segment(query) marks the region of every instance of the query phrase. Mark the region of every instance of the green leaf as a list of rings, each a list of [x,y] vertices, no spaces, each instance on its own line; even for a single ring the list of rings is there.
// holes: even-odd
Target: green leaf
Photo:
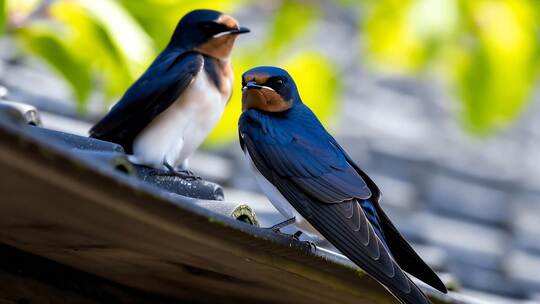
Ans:
[[[320,14],[320,7],[317,5],[306,5],[306,3],[295,0],[285,0],[275,13],[273,24],[270,30],[269,37],[264,45],[264,49],[269,54],[274,56],[305,32],[317,19]]]
[[[7,7],[7,5],[6,0],[0,0],[0,36],[4,34],[6,26]]]
[[[84,0],[76,0],[77,4],[81,6],[92,18],[94,22],[98,23],[111,39],[109,41],[113,43],[117,52],[123,56],[129,62],[128,69],[135,74],[139,74],[146,66],[154,53],[151,44],[151,40],[145,32],[131,15],[120,5],[114,0],[94,0],[90,1]]]
[[[181,5],[171,3],[152,1],[154,0],[141,0],[137,1],[127,0],[120,0],[119,2],[133,17],[151,38],[155,50],[160,50],[164,48],[168,42],[178,20],[183,15],[175,15]]]
[[[68,45],[60,37],[44,28],[40,28],[37,26],[33,26],[35,27],[22,29],[17,31],[17,37],[23,46],[33,54],[41,58],[46,62],[64,78],[72,87],[77,100],[79,101],[78,105],[81,110],[90,93],[92,88],[92,79],[91,72],[86,62],[81,61],[70,49]]]
[[[472,1],[418,0],[414,1],[388,0],[365,3],[365,15],[361,29],[365,42],[366,57],[372,66],[394,72],[417,72],[425,70],[431,64],[437,68],[461,102],[462,119],[467,129],[476,134],[486,134],[506,126],[519,116],[528,100],[536,79],[538,71],[540,49],[537,42],[537,30],[539,26],[538,2],[533,0],[515,1]]]
[[[464,6],[464,13],[468,21],[469,30],[475,34],[473,44],[460,53],[460,60],[455,62],[453,75],[457,88],[457,92],[463,103],[464,122],[469,129],[478,134],[486,134],[506,126],[520,114],[530,95],[537,76],[538,58],[539,50],[536,31],[533,25],[537,19],[531,10],[532,6],[522,2],[491,2],[493,3],[476,4],[470,3]]]
[[[147,64],[151,59],[152,53],[133,56],[134,51],[130,50],[130,43],[121,46],[122,41],[118,41],[118,31],[109,27],[114,27],[114,23],[102,23],[102,17],[97,18],[98,10],[108,10],[100,6],[87,9],[74,1],[58,1],[52,6],[50,13],[53,18],[63,26],[62,38],[69,46],[70,50],[84,60],[100,81],[94,89],[99,90],[104,89],[106,99],[116,98],[124,92],[127,88],[143,71]],[[142,39],[139,43],[151,43]]]
[[[284,62],[282,66],[288,71],[295,81],[302,99],[318,117],[323,122],[328,122],[332,123],[331,118],[335,117],[336,110],[338,109],[338,93],[341,87],[339,79],[339,74],[334,65],[324,56],[316,52],[308,51],[297,55]]]

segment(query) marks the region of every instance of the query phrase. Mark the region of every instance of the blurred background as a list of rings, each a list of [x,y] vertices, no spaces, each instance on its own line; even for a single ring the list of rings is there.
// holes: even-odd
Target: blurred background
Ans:
[[[494,303],[535,303],[540,300],[540,117],[537,75],[540,70],[540,2],[535,0],[382,0],[378,1],[254,0],[189,1],[181,0],[0,0],[0,84],[9,90],[8,99],[34,104],[40,110],[46,127],[84,135],[89,128],[145,69],[167,42],[179,18],[194,8],[212,8],[234,15],[242,24],[252,29],[252,33],[239,38],[233,56],[236,79],[247,69],[255,65],[278,65],[288,69],[297,82],[301,95],[362,168],[379,184],[384,196],[384,207],[399,228],[430,265],[455,277],[464,292]],[[221,122],[192,161],[193,171],[224,186],[226,199],[245,202],[255,207],[264,227],[281,219],[259,191],[243,160],[237,141],[237,120],[240,113],[240,82],[236,81],[235,91]]]

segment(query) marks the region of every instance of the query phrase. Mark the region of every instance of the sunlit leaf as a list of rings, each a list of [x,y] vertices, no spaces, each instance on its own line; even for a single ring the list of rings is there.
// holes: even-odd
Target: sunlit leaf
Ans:
[[[540,51],[537,43],[538,15],[539,4],[533,0],[513,1],[498,1],[484,0],[472,1],[418,0],[414,1],[384,0],[365,4],[365,17],[361,28],[365,44],[366,57],[371,66],[382,67],[386,70],[416,72],[423,70],[430,63],[444,73],[442,78],[448,81],[462,106],[463,120],[468,129],[476,133],[484,134],[504,126],[517,117],[528,100],[538,72],[538,55]]]
[[[123,92],[145,68],[145,64],[136,60],[132,60],[129,55],[123,51],[130,46],[119,47],[117,42],[111,33],[113,30],[107,28],[100,20],[95,17],[95,14],[84,8],[73,1],[56,1],[50,11],[55,20],[61,21],[64,28],[63,40],[69,41],[70,48],[87,62],[88,67],[91,68],[98,77],[104,89],[105,96],[109,98],[120,96]],[[144,61],[150,61],[149,57]]]
[[[80,101],[79,107],[82,107],[83,103],[88,97],[92,89],[92,80],[90,72],[86,62],[82,62],[77,56],[72,53],[66,43],[56,35],[44,28],[40,29],[38,25],[31,28],[23,29],[19,30],[17,36],[21,43],[25,47],[34,54],[45,60],[49,65],[66,79],[73,89],[77,100]]]
[[[5,30],[6,20],[6,9],[7,3],[6,5],[6,0],[0,0],[0,35],[3,35]]]
[[[411,1],[397,0],[383,0],[366,6],[361,27],[365,49],[364,47],[365,55],[370,62],[385,67],[393,67],[394,69],[409,70],[415,70],[423,63],[423,53],[422,42],[419,37],[415,36],[411,27],[407,25],[408,17],[408,12],[411,6]]]
[[[369,60],[380,68],[386,69],[391,68],[394,72],[405,71],[417,71],[425,66],[437,53],[456,33],[459,19],[458,7],[456,1],[436,0],[420,0],[414,1],[385,0],[370,3],[366,8],[361,28],[362,38],[365,43],[364,54]]]
[[[99,23],[105,32],[107,33],[118,52],[124,56],[129,63],[128,69],[137,76],[149,62],[149,59],[154,53],[151,46],[150,39],[131,15],[130,15],[114,0],[94,0],[90,1],[82,0],[75,1],[92,16],[96,23]]]
[[[306,3],[295,0],[285,0],[276,12],[269,35],[264,48],[269,54],[274,56],[286,46],[300,35],[303,34],[316,19],[320,13],[320,7],[317,5],[307,5]]]
[[[476,33],[476,40],[461,57],[456,67],[454,75],[457,86],[457,91],[463,102],[464,119],[470,129],[478,133],[484,133],[504,126],[517,116],[528,99],[536,79],[536,71],[534,67],[538,66],[538,52],[537,35],[534,24],[536,19],[531,6],[525,1],[499,2],[489,1],[476,1],[464,6],[472,32]]]
[[[314,52],[310,52],[300,54],[286,61],[283,66],[292,76],[297,84],[299,92],[303,101],[309,106],[321,121],[326,122],[331,122],[331,118],[333,118],[337,108],[338,93],[340,86],[338,72],[332,63],[326,57]]]

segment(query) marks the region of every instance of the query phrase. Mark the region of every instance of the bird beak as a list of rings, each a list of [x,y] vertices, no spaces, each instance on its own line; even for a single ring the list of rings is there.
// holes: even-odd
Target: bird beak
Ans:
[[[250,31],[250,29],[246,27],[238,27],[240,28],[231,31],[231,34],[240,34],[249,33]]]
[[[239,27],[241,28],[226,31],[222,32],[219,33],[214,35],[213,38],[216,38],[221,37],[227,35],[237,35],[247,33],[251,32],[249,31],[251,30],[246,27]]]
[[[270,90],[275,92],[276,91],[272,88],[267,86],[257,85],[255,81],[250,81],[241,89],[244,91],[250,89],[265,89]]]
[[[257,84],[255,83],[257,82],[251,81],[247,83],[242,89],[242,91],[250,89],[259,89],[263,87]]]

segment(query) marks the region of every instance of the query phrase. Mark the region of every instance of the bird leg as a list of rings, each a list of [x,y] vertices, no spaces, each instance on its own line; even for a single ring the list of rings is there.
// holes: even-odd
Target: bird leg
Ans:
[[[308,245],[310,250],[310,252],[315,252],[317,248],[316,244],[313,242],[309,240],[303,241],[300,240],[300,238],[303,233],[303,232],[299,230],[297,231],[293,234],[289,234],[281,232],[280,229],[292,224],[296,221],[294,217],[293,218],[286,220],[268,228],[262,228],[265,229],[269,229],[273,232],[280,235],[291,238],[302,243],[304,243]]]
[[[173,176],[177,176],[184,179],[189,180],[199,180],[202,178],[200,177],[195,175],[192,171],[188,170],[176,170],[175,168],[165,161],[164,160],[163,164],[166,168],[168,170],[167,175]]]
[[[281,229],[295,223],[296,220],[295,217],[293,217],[284,221],[274,225],[269,228],[270,229],[274,232],[281,232],[280,229]]]
[[[297,231],[293,234],[287,234],[280,231],[280,229],[281,229],[295,223],[296,219],[297,218],[293,217],[291,218],[286,220],[282,222],[276,224],[268,228],[262,228],[265,229],[269,229],[273,232],[278,234],[292,238],[300,242],[300,238],[303,233],[303,232],[299,230]],[[302,241],[304,244],[304,242],[308,244],[309,246],[311,251],[314,252],[317,248],[316,244],[314,242],[307,240],[309,241]]]
[[[275,233],[289,237],[290,237],[296,240],[300,240],[299,239],[302,234],[302,231],[299,230],[293,234],[289,234],[281,232],[281,229],[286,227],[295,223],[296,219],[297,218],[293,217],[291,218],[276,224],[268,228],[262,228],[264,229],[268,229]]]

